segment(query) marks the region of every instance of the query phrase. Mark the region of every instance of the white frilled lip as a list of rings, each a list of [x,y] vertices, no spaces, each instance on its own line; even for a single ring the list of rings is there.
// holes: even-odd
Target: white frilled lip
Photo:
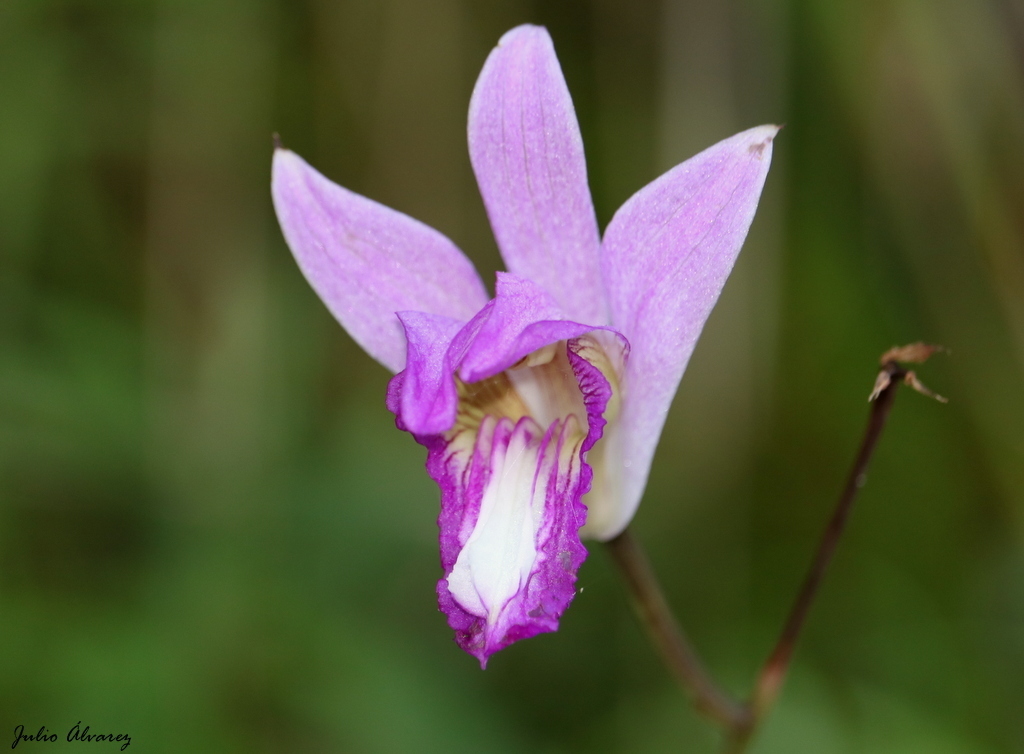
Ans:
[[[485,381],[462,386],[457,425],[446,433],[415,437],[428,448],[427,469],[441,489],[440,536],[443,577],[438,583],[439,601],[460,646],[486,664],[489,656],[512,642],[557,628],[560,617],[575,595],[576,572],[587,554],[578,534],[588,515],[581,499],[589,491],[593,475],[586,454],[602,436],[604,414],[613,393],[609,382],[591,360],[600,361],[595,339],[587,336],[561,341],[508,371]],[[547,406],[528,405],[543,392],[552,399]],[[398,374],[392,386],[404,378]]]

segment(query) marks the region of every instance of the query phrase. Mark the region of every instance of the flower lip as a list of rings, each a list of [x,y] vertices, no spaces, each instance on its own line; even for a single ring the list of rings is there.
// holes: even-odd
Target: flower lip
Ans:
[[[444,578],[438,582],[439,601],[461,646],[485,664],[490,655],[514,641],[557,628],[558,619],[574,595],[576,572],[586,554],[578,535],[587,515],[582,500],[594,475],[584,456],[600,437],[605,423],[602,417],[611,396],[610,382],[584,355],[601,347],[589,336],[549,345],[511,369],[474,384],[459,383],[458,418],[452,430],[440,436],[416,438],[428,447],[428,469],[442,489],[441,532]]]

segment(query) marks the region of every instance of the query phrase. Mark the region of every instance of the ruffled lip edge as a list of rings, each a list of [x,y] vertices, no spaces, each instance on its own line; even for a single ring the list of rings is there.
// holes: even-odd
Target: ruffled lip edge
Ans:
[[[448,587],[448,579],[461,551],[460,532],[471,531],[476,522],[468,526],[465,517],[478,515],[482,486],[459,461],[443,435],[413,436],[428,449],[427,471],[440,487],[442,495],[439,519],[441,564],[445,574],[437,583],[439,607],[446,615],[458,645],[479,660],[483,669],[491,655],[517,641],[557,629],[561,616],[575,595],[576,573],[588,554],[578,535],[586,521],[587,509],[581,498],[591,489],[594,471],[586,459],[586,453],[601,437],[606,423],[603,414],[612,396],[612,386],[601,370],[580,354],[583,349],[578,338],[566,342],[567,355],[584,398],[588,422],[587,432],[572,453],[569,469],[559,469],[556,488],[547,492],[543,521],[537,531],[537,560],[528,580],[503,606],[500,630],[488,625],[484,618],[469,612],[455,599]],[[562,453],[564,439],[560,439],[557,452]]]

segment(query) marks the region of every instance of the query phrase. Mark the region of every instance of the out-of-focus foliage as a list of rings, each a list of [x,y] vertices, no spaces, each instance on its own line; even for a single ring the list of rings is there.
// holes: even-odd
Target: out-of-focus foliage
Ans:
[[[710,143],[760,122],[784,122],[764,199],[744,254],[699,345],[670,418],[635,530],[648,546],[681,617],[717,675],[742,692],[772,642],[856,446],[879,353],[896,343],[925,339],[951,348],[919,371],[949,405],[904,393],[797,655],[792,678],[755,751],[955,754],[1024,751],[1024,13],[1016,0],[557,0],[6,0],[0,4],[0,732],[45,725],[62,737],[75,722],[133,737],[131,750],[159,752],[712,752],[715,739],[652,656],[602,548],[594,545],[561,630],[505,649],[484,672],[455,647],[434,602],[437,492],[422,470],[423,453],[383,409],[386,374],[349,340],[302,280],[274,223],[268,188],[272,131],[333,179],[435,226],[457,241],[490,279],[500,263],[470,171],[463,138],[469,93],[486,54],[505,30],[527,20],[550,28],[580,115],[600,222],[647,180]]]

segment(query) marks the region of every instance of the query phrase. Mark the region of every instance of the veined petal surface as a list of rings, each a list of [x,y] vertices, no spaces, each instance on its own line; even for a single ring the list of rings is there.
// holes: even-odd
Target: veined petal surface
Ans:
[[[726,139],[667,172],[629,199],[614,216],[604,235],[601,264],[609,292],[612,325],[630,342],[631,350],[624,377],[620,421],[604,438],[602,449],[606,478],[597,484],[603,494],[588,498],[589,515],[586,534],[606,541],[621,532],[633,515],[643,493],[655,449],[675,391],[706,320],[718,298],[749,229],[769,167],[777,126],[760,126]]]
[[[541,27],[524,25],[507,32],[487,59],[473,93],[470,105],[468,132],[471,160],[498,245],[509,271],[538,283],[554,297],[568,318],[597,325],[607,325],[607,311],[599,261],[600,238],[587,179],[583,145],[572,102],[548,32]]]
[[[467,321],[487,303],[488,295],[472,264],[452,242],[437,231],[416,220],[331,182],[290,150],[277,149],[273,161],[272,195],[276,212],[286,240],[307,280],[337,319],[360,346],[394,373],[405,366],[406,340],[395,312],[411,310]]]

